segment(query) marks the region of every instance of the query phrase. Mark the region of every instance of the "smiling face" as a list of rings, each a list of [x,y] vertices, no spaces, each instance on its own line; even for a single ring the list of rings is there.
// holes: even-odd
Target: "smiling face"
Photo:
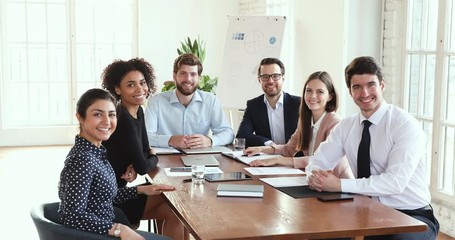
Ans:
[[[117,123],[116,113],[116,109],[112,101],[102,99],[94,101],[87,109],[85,113],[85,119],[78,113],[76,115],[80,124],[80,136],[84,138],[99,147],[102,141],[108,140],[112,133],[115,131]]]
[[[119,85],[115,87],[116,94],[120,96],[121,102],[122,105],[127,108],[132,107],[137,107],[145,103],[149,89],[143,74],[139,71],[131,71],[125,75],[120,82]]]
[[[305,102],[308,107],[313,113],[313,115],[317,115],[317,113],[322,114],[325,110],[327,102],[328,102],[333,99],[331,95],[330,95],[326,85],[319,79],[311,79],[307,84],[305,88],[305,92],[304,96]]]
[[[376,75],[372,74],[363,74],[359,75],[353,75],[351,79],[351,85],[349,91],[354,101],[359,107],[362,113],[365,118],[369,118],[381,105],[383,99],[382,94],[384,90],[384,81],[380,81]]]
[[[258,79],[258,80],[262,87],[263,91],[267,97],[272,97],[276,96],[281,93],[283,81],[284,81],[284,76],[281,76],[280,80],[274,81],[271,76],[267,81],[261,81],[261,79]],[[266,65],[262,65],[260,68],[260,75],[264,75],[265,74],[269,75],[276,74],[282,74],[281,70],[278,64],[268,64]]]
[[[176,83],[176,87],[178,91],[182,94],[186,96],[192,95],[196,90],[198,87],[199,81],[198,66],[196,65],[192,66],[188,65],[181,65],[179,69],[176,73],[174,73],[173,77]]]

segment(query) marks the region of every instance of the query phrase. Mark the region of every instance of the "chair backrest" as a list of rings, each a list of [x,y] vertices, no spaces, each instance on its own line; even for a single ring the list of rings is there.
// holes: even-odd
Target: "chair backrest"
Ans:
[[[231,108],[225,107],[223,109],[229,121],[230,125],[233,129],[234,131],[234,135],[236,135],[238,130],[238,128],[243,118],[243,115],[245,111],[244,109],[235,108]]]
[[[58,201],[53,203],[46,203],[38,205],[32,208],[30,213],[33,221],[37,229],[39,236],[40,240],[55,240],[59,239],[72,240],[78,240],[82,239],[87,240],[106,240],[119,239],[114,237],[89,232],[67,227],[62,225],[59,220],[59,215],[57,211],[59,207]],[[147,239],[166,239],[168,238],[151,233],[140,231],[138,231],[140,235],[144,236]]]

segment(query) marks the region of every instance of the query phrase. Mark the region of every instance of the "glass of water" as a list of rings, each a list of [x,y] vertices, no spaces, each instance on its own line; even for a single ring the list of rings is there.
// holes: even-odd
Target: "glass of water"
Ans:
[[[233,142],[234,150],[237,151],[241,151],[245,150],[245,146],[246,140],[245,138],[235,138]]]
[[[204,183],[204,178],[205,166],[203,165],[193,165],[191,166],[192,174],[192,182],[196,184],[200,184]]]

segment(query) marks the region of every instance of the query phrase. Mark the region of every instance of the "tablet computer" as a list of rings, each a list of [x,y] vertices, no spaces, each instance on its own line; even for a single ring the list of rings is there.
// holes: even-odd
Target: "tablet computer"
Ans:
[[[249,180],[253,179],[252,177],[248,175],[241,172],[231,172],[229,173],[221,173],[205,174],[204,178],[209,182],[232,181],[247,180]]]

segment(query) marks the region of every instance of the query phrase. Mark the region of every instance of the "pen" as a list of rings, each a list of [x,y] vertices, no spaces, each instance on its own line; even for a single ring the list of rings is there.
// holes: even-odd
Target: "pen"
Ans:
[[[193,181],[192,180],[191,178],[187,179],[183,179],[183,181],[184,183],[189,182]]]
[[[255,155],[251,155],[254,156],[259,156],[261,154],[253,154]],[[244,154],[241,156],[248,156],[248,154]]]

